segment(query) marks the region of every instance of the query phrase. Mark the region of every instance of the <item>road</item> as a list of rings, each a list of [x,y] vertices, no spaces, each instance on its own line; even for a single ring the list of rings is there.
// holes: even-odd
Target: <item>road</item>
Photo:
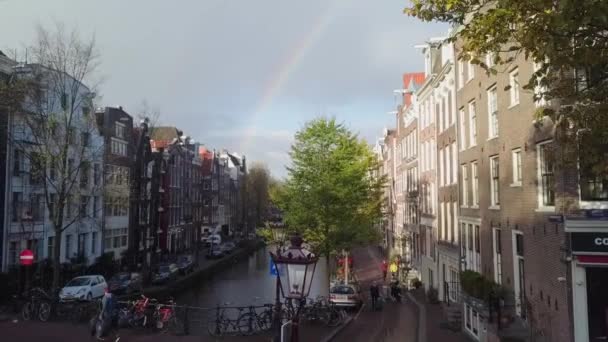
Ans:
[[[414,304],[404,300],[401,304],[389,302],[385,304],[382,311],[371,311],[367,302],[359,316],[333,340],[337,342],[366,342],[370,341],[379,342],[415,342],[417,331],[417,313]],[[361,283],[365,295],[369,294],[369,287],[372,281],[382,282],[382,273],[380,267],[382,258],[377,248],[372,247],[355,250],[353,254],[354,266],[357,277]]]

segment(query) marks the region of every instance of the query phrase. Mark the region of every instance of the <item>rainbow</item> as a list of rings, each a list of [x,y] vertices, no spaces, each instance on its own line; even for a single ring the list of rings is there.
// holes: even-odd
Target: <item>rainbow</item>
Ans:
[[[292,74],[297,69],[303,58],[311,48],[318,40],[329,25],[333,16],[333,9],[337,7],[337,3],[343,0],[332,0],[326,8],[315,20],[311,28],[301,40],[291,50],[284,62],[280,64],[270,81],[264,89],[263,95],[254,108],[252,115],[252,124],[246,129],[239,146],[241,152],[250,144],[252,139],[257,134],[257,126],[260,115],[269,108],[275,98],[280,92]]]

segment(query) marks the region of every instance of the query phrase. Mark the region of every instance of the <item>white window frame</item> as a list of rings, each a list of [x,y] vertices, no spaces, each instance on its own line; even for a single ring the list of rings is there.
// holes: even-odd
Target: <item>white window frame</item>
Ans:
[[[473,161],[472,163],[471,161],[471,173],[472,201],[471,208],[478,208],[479,206],[479,172],[478,163],[477,161]]]
[[[452,161],[451,159],[452,171],[452,184],[457,184],[458,176],[458,168],[457,170],[458,164],[458,154],[456,146],[456,142],[454,140],[451,145]]]
[[[474,79],[475,75],[475,65],[469,61],[468,60],[467,67],[467,83]]]
[[[452,230],[452,206],[450,202],[445,202],[446,206],[446,219],[447,217],[446,232],[445,239],[452,242],[453,241]]]
[[[453,239],[455,244],[459,243],[460,234],[459,229],[460,226],[458,222],[458,205],[457,201],[453,201],[455,202],[452,202],[453,212],[454,218],[453,216],[454,234]]]
[[[512,150],[512,159],[511,157],[512,165],[512,180],[511,187],[518,187],[522,186],[523,173],[522,157],[521,148],[516,148]]]
[[[488,119],[488,140],[498,137],[499,133],[498,110],[498,97],[496,84],[491,87],[487,89],[487,95]]]
[[[550,140],[540,142],[536,144],[537,173],[537,198],[538,196],[537,205],[537,211],[542,212],[555,212],[555,188],[553,193],[554,201],[553,199],[554,205],[545,205],[543,197],[543,190],[542,171],[544,163],[541,156],[546,145],[550,144],[554,141]],[[555,185],[555,168],[554,166],[553,175]]]
[[[469,120],[469,147],[473,147],[476,146],[477,142],[478,135],[477,132],[477,127],[476,104],[475,100],[473,100],[468,102]]]
[[[441,202],[440,207],[440,213],[441,217],[440,224],[440,239],[445,241],[446,239],[447,241],[446,221],[446,207],[445,202]]]
[[[502,229],[494,227],[492,231],[492,249],[493,253],[494,275],[494,281],[501,286],[502,282],[502,245],[503,245],[502,240],[502,234],[500,234],[501,238],[500,240],[498,239],[499,233]],[[498,244],[500,244],[501,248],[499,251],[498,249]]]
[[[457,64],[458,70],[458,89],[460,89],[464,87],[465,81],[464,64],[464,61],[460,60],[459,59]]]
[[[537,100],[535,102],[536,107],[543,107],[549,105],[549,101],[545,100],[547,99],[541,98],[543,99]],[[542,86],[535,86],[534,93],[536,95],[546,92],[546,87]],[[541,67],[539,63],[533,63],[533,71],[535,72],[539,71],[540,67]]]
[[[460,130],[459,135],[460,139],[459,144],[460,142],[460,146],[459,150],[461,151],[466,150],[467,146],[466,124],[464,107],[461,107],[458,112],[459,118],[459,126]]]
[[[494,60],[494,54],[492,52],[487,52],[489,53],[486,53],[486,65],[489,69],[490,68],[494,66],[493,58]]]
[[[516,68],[509,73],[509,83],[510,87],[509,91],[510,97],[510,107],[517,106],[520,102],[520,91],[519,74],[519,70],[520,69]]]
[[[489,157],[490,161],[489,165],[490,169],[490,209],[500,209],[500,160],[498,155],[494,155]]]
[[[442,186],[445,184],[445,161],[444,157],[445,151],[443,148],[439,150],[439,157],[440,161],[439,170],[439,185]]]
[[[468,197],[468,165],[466,164],[462,164],[461,167],[461,188],[462,198],[461,207],[466,208],[468,208],[469,204]]]

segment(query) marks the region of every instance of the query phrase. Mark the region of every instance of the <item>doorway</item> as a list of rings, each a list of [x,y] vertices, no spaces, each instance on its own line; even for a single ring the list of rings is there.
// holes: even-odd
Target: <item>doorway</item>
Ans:
[[[606,341],[608,334],[608,291],[605,290],[608,285],[608,267],[586,267],[587,299],[588,320],[589,336],[589,342],[602,341]]]

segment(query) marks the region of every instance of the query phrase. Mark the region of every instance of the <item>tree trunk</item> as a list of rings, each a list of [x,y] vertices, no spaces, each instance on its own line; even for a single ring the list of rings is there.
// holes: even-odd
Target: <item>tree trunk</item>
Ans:
[[[53,292],[59,288],[61,265],[60,261],[60,257],[62,237],[62,232],[61,227],[57,228],[57,225],[54,229],[55,233],[53,249],[53,271],[52,288]]]

